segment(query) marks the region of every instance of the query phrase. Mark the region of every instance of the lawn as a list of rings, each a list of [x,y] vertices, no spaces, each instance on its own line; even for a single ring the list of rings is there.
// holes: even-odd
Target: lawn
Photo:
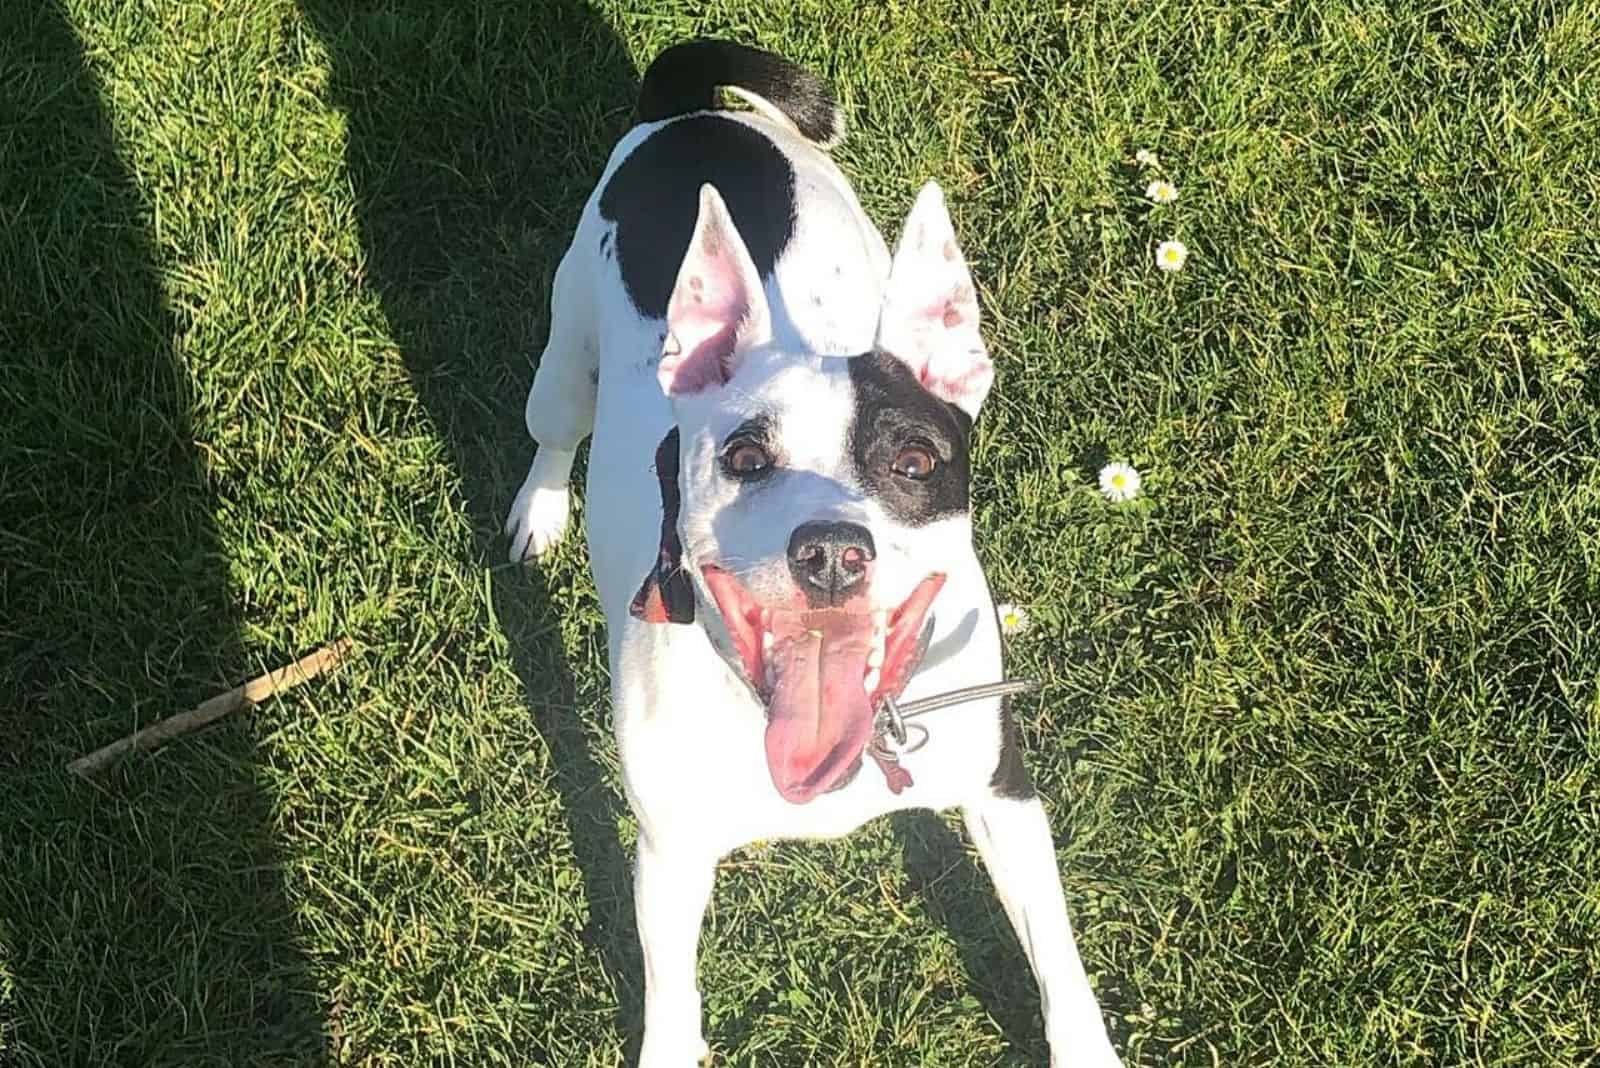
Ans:
[[[637,1047],[641,988],[626,857],[634,832],[609,735],[603,628],[579,537],[542,568],[507,566],[498,525],[530,455],[520,411],[545,328],[550,275],[654,52],[690,34],[720,34],[780,50],[827,74],[850,112],[842,164],[890,236],[923,179],[940,179],[980,286],[999,383],[979,425],[974,492],[978,548],[1000,597],[1029,607],[1034,627],[1009,643],[1015,671],[1046,683],[1019,706],[1027,756],[1050,812],[1080,948],[1129,1065],[1600,1065],[1600,3],[1175,2],[471,0],[448,4],[328,0],[7,0],[0,17],[0,1062],[9,1065],[612,1065]],[[1037,993],[974,853],[950,821],[922,813],[882,822],[839,844],[767,844],[724,862],[701,948],[707,1036],[725,1065],[1042,1065]],[[346,634],[362,651],[330,677],[86,783],[62,772],[68,758]],[[1131,461],[1145,476],[1140,499],[1113,506],[1093,481],[1106,460]],[[1153,250],[1172,237],[1192,251],[1183,271],[1157,271]],[[1178,187],[1170,206],[1142,196],[1154,176]]]

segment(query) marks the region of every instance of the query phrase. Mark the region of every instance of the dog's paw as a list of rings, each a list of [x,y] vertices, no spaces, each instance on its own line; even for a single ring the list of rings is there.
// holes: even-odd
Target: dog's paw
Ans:
[[[543,556],[559,543],[567,530],[570,508],[570,493],[565,485],[553,488],[536,484],[531,480],[520,489],[506,520],[505,529],[509,542],[508,555],[513,564]]]
[[[1121,1068],[1122,1063],[1109,1041],[1101,1034],[1085,1042],[1051,1042],[1050,1068]]]
[[[709,1068],[713,1063],[713,1056],[706,1042],[701,1037],[686,1038],[677,1044],[651,1043],[648,1034],[639,1062],[639,1068]]]

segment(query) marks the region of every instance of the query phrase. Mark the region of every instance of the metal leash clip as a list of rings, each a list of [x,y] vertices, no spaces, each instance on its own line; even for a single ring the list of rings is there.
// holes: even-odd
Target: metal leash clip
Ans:
[[[893,697],[886,695],[881,705],[874,731],[874,744],[885,757],[905,755],[916,751],[926,744],[930,736],[927,728],[919,724],[908,724],[903,711]],[[912,730],[918,732],[920,736],[914,744],[909,741]],[[893,746],[888,745],[889,739],[893,740]]]
[[[891,696],[884,696],[874,726],[874,737],[869,746],[882,758],[891,759],[915,752],[927,744],[931,734],[926,726],[906,721],[938,709],[990,697],[1000,697],[1032,691],[1039,687],[1037,680],[1025,679],[984,684],[962,688],[900,704]],[[910,741],[913,731],[920,736],[914,741]]]

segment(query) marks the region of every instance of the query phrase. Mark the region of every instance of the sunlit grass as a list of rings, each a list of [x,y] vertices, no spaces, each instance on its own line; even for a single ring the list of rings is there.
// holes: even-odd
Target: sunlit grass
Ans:
[[[716,3],[712,4],[209,2],[8,4],[0,20],[0,1062],[27,1064],[613,1064],[636,1045],[640,983],[625,854],[633,834],[609,737],[603,632],[579,537],[542,571],[504,566],[497,526],[530,454],[520,410],[546,320],[550,275],[654,51],[693,32],[729,35],[797,56],[833,79],[852,121],[841,160],[891,237],[922,180],[940,179],[980,287],[1000,376],[979,428],[974,517],[996,596],[1028,611],[1013,657],[1046,688],[1020,705],[1029,763],[1050,805],[1079,945],[1130,1064],[1587,1064],[1600,1044],[1600,600],[1600,285],[1594,227],[1600,182],[1593,5],[1484,4],[1408,11],[1377,4]],[[726,861],[702,942],[707,1035],[723,1063],[941,1066],[1045,1063],[1034,987],[985,877],[949,824],[904,816],[834,845],[764,845]],[[65,759],[344,634],[365,650],[335,677],[85,785],[62,776]],[[1140,472],[1138,498],[1112,505],[1096,481],[1110,460]],[[1182,271],[1160,271],[1155,250],[1171,238],[1190,250]],[[1182,191],[1172,204],[1146,199],[1156,176]]]

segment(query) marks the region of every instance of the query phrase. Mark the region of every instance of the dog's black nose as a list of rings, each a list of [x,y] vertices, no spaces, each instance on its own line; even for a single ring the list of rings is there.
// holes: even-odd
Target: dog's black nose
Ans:
[[[794,530],[788,546],[788,557],[791,574],[814,607],[829,607],[843,602],[865,578],[868,564],[875,559],[875,546],[870,532],[858,523],[835,522],[806,522]]]

